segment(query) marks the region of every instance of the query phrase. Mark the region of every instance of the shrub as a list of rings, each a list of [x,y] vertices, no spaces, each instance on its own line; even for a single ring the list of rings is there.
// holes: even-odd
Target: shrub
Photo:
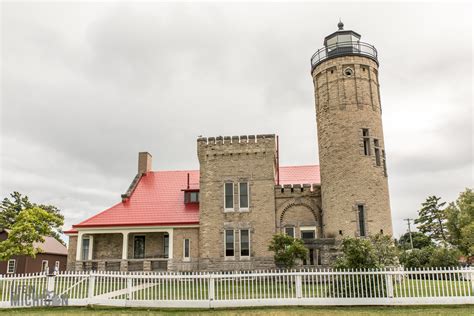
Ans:
[[[294,238],[285,234],[277,234],[273,236],[273,237],[268,249],[274,252],[274,257],[275,263],[278,267],[290,269],[295,267],[298,260],[302,260],[306,258],[308,254],[308,249],[304,246],[304,242],[300,239]]]

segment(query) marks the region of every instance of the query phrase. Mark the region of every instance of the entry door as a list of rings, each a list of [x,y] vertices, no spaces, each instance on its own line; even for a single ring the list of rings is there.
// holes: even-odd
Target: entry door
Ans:
[[[145,257],[145,236],[134,236],[134,258],[137,259],[141,259]]]

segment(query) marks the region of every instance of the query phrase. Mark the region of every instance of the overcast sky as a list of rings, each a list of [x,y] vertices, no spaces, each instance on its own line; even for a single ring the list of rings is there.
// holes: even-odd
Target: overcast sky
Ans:
[[[374,44],[379,52],[382,105],[393,222],[396,236],[406,231],[405,217],[415,218],[421,203],[430,195],[437,195],[448,201],[454,200],[465,187],[473,187],[473,120],[472,5],[467,2],[430,4],[318,3],[240,4],[98,3],[2,3],[1,20],[1,198],[16,190],[29,196],[32,201],[57,205],[66,216],[66,228],[118,202],[136,173],[138,151],[153,153],[153,170],[197,169],[196,140],[197,135],[211,136],[274,133],[280,135],[281,165],[318,164],[313,86],[310,74],[310,57],[322,45],[324,37],[337,29],[336,25],[340,16],[346,27],[362,34],[362,40]]]

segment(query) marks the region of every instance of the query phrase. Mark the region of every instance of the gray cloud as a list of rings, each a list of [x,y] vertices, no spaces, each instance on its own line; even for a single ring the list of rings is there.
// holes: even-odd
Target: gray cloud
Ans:
[[[154,154],[154,169],[198,168],[195,139],[199,135],[236,135],[260,133],[276,133],[280,135],[282,165],[318,163],[313,89],[308,58],[321,46],[324,37],[335,30],[338,18],[342,17],[346,27],[362,33],[362,40],[375,44],[380,54],[380,72],[384,125],[394,223],[397,235],[405,230],[402,218],[415,216],[417,208],[427,195],[436,194],[450,201],[466,186],[472,186],[472,5],[468,3],[409,4],[339,3],[258,4],[120,3],[2,3],[1,163],[1,196],[17,189],[39,202],[56,204],[64,210],[68,226],[112,205],[126,189],[135,172],[137,151],[147,150]]]

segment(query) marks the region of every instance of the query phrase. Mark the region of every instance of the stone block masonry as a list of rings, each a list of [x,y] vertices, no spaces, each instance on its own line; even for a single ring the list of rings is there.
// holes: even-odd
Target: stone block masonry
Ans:
[[[199,138],[197,142],[200,167],[200,221],[199,240],[201,268],[208,270],[239,270],[267,268],[273,265],[273,254],[267,249],[273,235],[276,231],[275,222],[275,203],[274,192],[276,165],[276,142],[275,135],[250,135],[244,136]],[[250,230],[250,258],[240,258],[240,233],[241,229]],[[239,209],[239,186],[241,182],[248,183],[249,193],[249,207],[245,209]],[[234,256],[225,256],[225,230],[234,230]],[[233,184],[233,208],[229,210],[224,208],[224,185],[229,182]]]

